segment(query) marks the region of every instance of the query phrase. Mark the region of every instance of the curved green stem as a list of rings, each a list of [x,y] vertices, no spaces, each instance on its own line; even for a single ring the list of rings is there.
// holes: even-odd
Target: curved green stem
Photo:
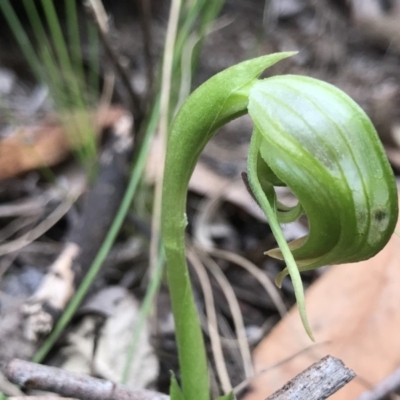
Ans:
[[[249,89],[257,77],[268,67],[294,53],[281,53],[262,57],[241,63],[218,74],[202,85],[186,100],[173,123],[172,130],[168,143],[164,175],[162,214],[162,233],[167,263],[167,274],[175,323],[182,382],[182,390],[186,400],[209,400],[208,372],[206,354],[185,256],[186,199],[189,181],[197,161],[205,145],[220,126],[233,119],[246,113]]]

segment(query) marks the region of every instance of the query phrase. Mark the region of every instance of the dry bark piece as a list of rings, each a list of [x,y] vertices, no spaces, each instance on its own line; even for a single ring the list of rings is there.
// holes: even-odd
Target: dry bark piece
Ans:
[[[305,368],[309,363],[329,353],[339,358],[359,376],[332,396],[332,400],[347,400],[354,399],[366,390],[371,388],[398,368],[398,353],[392,350],[400,347],[400,336],[397,331],[400,324],[400,314],[397,309],[400,302],[400,270],[397,263],[400,258],[399,238],[394,235],[386,247],[374,258],[358,263],[333,266],[307,291],[306,302],[307,310],[312,330],[319,345],[301,354],[290,361],[255,378],[252,383],[253,391],[246,396],[245,400],[257,400],[264,399],[283,384]],[[304,331],[295,307],[254,350],[255,370],[259,372],[309,346],[310,342]]]

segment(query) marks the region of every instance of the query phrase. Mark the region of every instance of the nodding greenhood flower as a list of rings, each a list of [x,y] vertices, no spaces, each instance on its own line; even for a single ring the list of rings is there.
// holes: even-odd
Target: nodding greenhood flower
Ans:
[[[164,179],[163,208],[163,240],[167,258],[169,282],[173,306],[180,316],[191,314],[188,310],[182,311],[182,304],[191,292],[185,260],[184,240],[186,196],[189,180],[202,150],[217,129],[227,122],[247,112],[253,121],[254,128],[249,149],[247,179],[252,192],[267,218],[279,247],[267,252],[270,256],[285,260],[287,268],[277,277],[278,285],[288,273],[293,283],[300,314],[308,334],[312,337],[305,310],[303,288],[299,272],[330,264],[353,262],[370,258],[383,248],[394,231],[398,214],[397,190],[393,174],[373,125],[361,108],[344,93],[332,85],[303,76],[285,75],[259,80],[259,75],[270,66],[295,53],[279,53],[243,62],[214,76],[192,93],[183,105],[174,121],[168,145]],[[309,234],[288,244],[284,238],[279,223],[295,221],[304,212],[309,222]],[[298,204],[291,208],[279,203],[274,186],[288,186],[298,199]],[[179,336],[187,335],[192,326],[181,318],[177,332],[179,347]]]
[[[289,247],[300,271],[309,270],[328,264],[353,262],[368,259],[381,250],[394,231],[398,213],[397,190],[393,174],[375,130],[369,119],[356,103],[334,86],[308,77],[287,75],[270,78],[257,82],[250,91],[248,110],[255,126],[251,152],[257,152],[256,169],[249,163],[249,174],[274,206],[274,212],[280,222],[290,222],[297,218],[303,209],[308,219],[310,231],[309,235],[290,243]],[[288,186],[298,198],[299,204],[292,209],[280,207],[273,189],[273,185]],[[283,260],[282,251],[275,249],[266,253]],[[288,272],[284,271],[278,278],[279,283]]]
[[[324,265],[361,261],[372,257],[383,248],[394,231],[398,215],[397,189],[392,171],[376,132],[370,120],[357,104],[339,89],[321,81],[301,76],[286,75],[269,78],[255,83],[250,90],[248,111],[255,125],[249,153],[248,180],[255,196],[268,217],[280,248],[265,252],[270,256],[287,261],[287,268],[278,275],[276,281],[279,286],[286,275],[290,274],[295,288],[300,313],[306,330],[312,336],[306,317],[304,301],[297,270],[302,271],[311,270]],[[305,212],[309,223],[309,234],[286,245],[283,241],[277,222],[292,222]],[[291,208],[281,205],[276,197],[274,186],[288,186],[298,199],[298,204]]]

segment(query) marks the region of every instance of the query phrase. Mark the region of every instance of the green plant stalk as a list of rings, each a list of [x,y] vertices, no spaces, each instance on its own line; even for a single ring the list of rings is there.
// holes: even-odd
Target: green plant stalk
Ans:
[[[183,396],[187,399],[209,400],[208,370],[204,343],[192,290],[185,257],[186,197],[189,180],[201,152],[208,141],[219,127],[231,120],[246,113],[248,98],[248,86],[268,67],[293,53],[283,53],[278,55],[262,57],[256,62],[244,62],[232,68],[232,78],[227,86],[224,74],[219,74],[192,93],[183,106],[174,121],[168,143],[164,177],[162,234],[167,262],[167,274],[175,323],[181,373]],[[194,115],[192,110],[198,109]]]
[[[197,30],[192,28],[193,32],[186,31],[187,27],[183,26],[182,32],[179,33],[176,47],[180,49],[181,59],[178,76],[180,75],[180,83],[173,115],[176,115],[177,110],[180,108],[183,102],[188,96],[191,90],[192,76],[198,63],[199,54],[205,38],[213,23],[217,17],[224,3],[224,0],[217,0],[213,2],[207,2],[204,4],[199,1],[191,7],[189,15],[191,15],[195,11],[200,14],[199,17],[200,21]],[[183,20],[185,24],[192,19],[193,18],[187,18]]]
[[[60,81],[59,72],[57,68],[57,63],[53,56],[50,44],[40,17],[35,3],[30,0],[24,0],[23,3],[35,36],[37,43],[41,44],[40,59],[45,67],[42,73],[41,81],[47,82],[54,99],[58,99],[62,97],[63,90],[56,83]],[[44,76],[47,71],[48,77]],[[33,66],[31,63],[31,69]]]
[[[174,63],[174,79],[172,87],[171,102],[175,107],[171,107],[172,114],[175,115],[176,108],[180,106],[183,99],[182,92],[182,88],[183,82],[189,79],[184,75],[189,69],[190,73],[189,82],[185,82],[185,85],[190,87],[191,83],[191,76],[196,68],[198,61],[198,57],[205,37],[212,23],[216,19],[221,8],[225,0],[216,0],[212,2],[203,0],[197,0],[193,2],[188,1],[184,2],[186,6],[180,17],[180,22],[175,46]],[[182,67],[184,57],[189,59],[190,66],[184,70]],[[190,42],[193,42],[193,37],[197,38],[191,46]],[[188,58],[188,46],[191,53]]]
[[[189,37],[192,33],[196,33],[199,38],[204,38],[210,26],[214,21],[218,15],[225,1],[223,0],[218,0],[211,2],[204,0],[198,0],[188,5],[187,12],[183,13],[181,20],[182,22],[180,29],[180,34],[177,40],[177,48],[181,54],[182,50]],[[197,62],[197,57],[195,57],[193,67],[194,67]],[[198,51],[201,47],[201,42],[198,48]]]
[[[51,35],[54,41],[55,47],[57,54],[59,63],[69,73],[73,70],[68,50],[61,28],[57,14],[54,5],[53,0],[42,0],[42,5],[46,18],[47,22],[49,26]]]
[[[192,63],[192,70],[194,71],[195,67],[197,64],[201,49],[208,30],[212,27],[211,26],[219,14],[226,0],[215,0],[212,2],[206,2],[203,12],[202,17],[202,22],[198,29],[198,33],[199,41],[195,45],[193,50]]]
[[[76,0],[67,0],[65,4],[67,27],[71,57],[71,63],[73,66],[77,76],[77,81],[83,83],[85,81],[85,77],[83,65],[81,46],[80,34],[78,14]]]

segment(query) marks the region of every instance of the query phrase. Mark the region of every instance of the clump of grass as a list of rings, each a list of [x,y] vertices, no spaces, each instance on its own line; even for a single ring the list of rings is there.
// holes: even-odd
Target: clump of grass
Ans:
[[[98,55],[89,58],[89,75],[87,80],[84,68],[84,58],[82,54],[80,30],[76,0],[64,0],[66,20],[66,33],[64,33],[53,0],[41,0],[41,11],[37,7],[36,2],[29,0],[23,0],[23,5],[33,34],[34,42],[30,38],[28,33],[9,0],[0,1],[0,9],[3,13],[18,44],[37,80],[44,84],[49,90],[49,96],[56,112],[66,131],[77,158],[84,164],[90,165],[97,155],[95,135],[90,116],[90,112],[98,100],[98,82],[99,60]],[[98,49],[97,40],[89,21],[86,27],[90,34],[90,39],[93,43],[93,48]]]

